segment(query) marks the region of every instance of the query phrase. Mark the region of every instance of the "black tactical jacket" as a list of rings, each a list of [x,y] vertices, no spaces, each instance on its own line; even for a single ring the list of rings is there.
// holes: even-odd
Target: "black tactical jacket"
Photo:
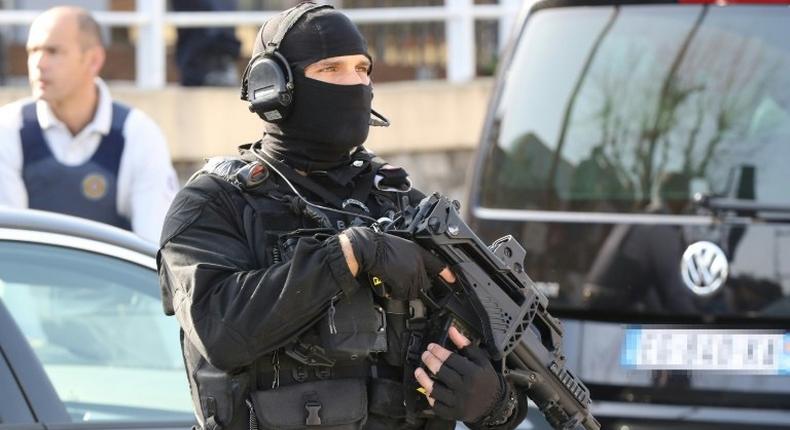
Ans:
[[[369,387],[361,406],[343,404],[348,411],[360,407],[369,410],[364,429],[415,428],[450,429],[454,423],[436,419],[405,425],[399,369],[372,354],[367,358],[352,361],[340,357],[332,369],[303,366],[284,353],[298,339],[308,339],[307,343],[315,343],[330,313],[350,297],[370,297],[369,286],[351,275],[335,233],[342,227],[356,222],[348,217],[326,213],[335,231],[319,224],[315,213],[309,213],[278,176],[272,172],[261,185],[247,189],[235,179],[235,172],[252,160],[246,152],[247,162],[234,161],[215,164],[193,179],[178,193],[167,215],[157,259],[165,312],[176,315],[182,328],[182,346],[193,400],[200,425],[208,430],[220,428],[238,430],[251,428],[250,413],[262,407],[247,401],[253,391],[270,393],[273,386],[281,390],[296,382],[341,378],[363,379]],[[341,197],[352,195],[356,180],[370,181],[376,167],[369,153],[359,152],[349,166],[324,174],[313,174],[309,177]],[[374,191],[363,202],[374,218],[390,215],[421,197],[421,193],[383,193]],[[352,393],[345,400],[342,393],[353,389],[330,389],[338,395],[319,401],[308,416],[332,420],[331,402],[352,403],[361,400]],[[286,406],[269,398],[261,401],[275,415]],[[316,203],[329,204],[311,191],[297,186],[305,197]],[[310,409],[311,400],[302,395],[294,412],[301,416],[302,401]],[[284,234],[299,229],[305,231],[297,239],[285,240]],[[389,355],[396,357],[402,353],[390,345]],[[358,330],[356,316],[351,315],[353,330]],[[374,360],[378,363],[372,375],[370,365]],[[258,410],[258,417],[267,412]]]

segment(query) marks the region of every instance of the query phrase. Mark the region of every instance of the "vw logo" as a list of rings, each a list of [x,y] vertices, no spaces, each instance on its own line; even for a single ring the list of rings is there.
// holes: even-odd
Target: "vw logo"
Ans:
[[[687,248],[682,257],[681,264],[681,274],[684,282],[691,291],[700,296],[707,296],[717,291],[724,283],[728,276],[728,261],[726,256],[720,247],[711,242],[705,241],[700,241],[692,244]]]

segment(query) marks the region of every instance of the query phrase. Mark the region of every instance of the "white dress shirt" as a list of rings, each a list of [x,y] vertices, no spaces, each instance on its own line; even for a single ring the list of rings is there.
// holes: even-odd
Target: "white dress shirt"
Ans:
[[[123,127],[125,142],[124,150],[121,156],[117,182],[117,208],[120,215],[130,219],[133,232],[149,241],[158,242],[165,215],[178,188],[178,181],[170,159],[168,148],[160,128],[143,112],[132,108]],[[103,136],[110,132],[112,117],[112,99],[106,84],[98,77],[95,82],[99,92],[98,104],[94,119],[75,135],[71,134],[66,125],[56,118],[47,103],[39,100],[35,103],[39,123],[48,146],[57,161],[68,166],[77,166],[89,160],[97,150]],[[28,208],[28,196],[22,176],[23,158],[20,135],[22,123],[21,107],[33,99],[23,99],[0,107],[0,205],[21,208]]]

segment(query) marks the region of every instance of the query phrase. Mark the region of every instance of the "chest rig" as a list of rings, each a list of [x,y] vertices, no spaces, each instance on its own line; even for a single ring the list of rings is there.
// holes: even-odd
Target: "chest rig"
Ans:
[[[369,411],[385,416],[402,415],[403,404],[401,367],[408,338],[404,333],[408,304],[385,302],[374,296],[369,285],[362,285],[350,296],[337,295],[313,325],[288,344],[261,358],[246,372],[249,382],[244,384],[250,395],[242,396],[250,417],[250,428],[282,428],[325,427],[335,429],[359,429],[364,425]],[[383,218],[392,220],[412,204],[411,185],[403,169],[390,167],[368,152],[358,152],[352,159],[345,173],[353,178],[353,187],[341,187],[345,194],[339,193],[337,188],[320,184],[332,181],[337,172],[319,172],[307,177],[279,161],[254,153],[256,147],[241,147],[240,157],[213,158],[195,175],[208,174],[219,178],[237,187],[248,204],[244,224],[251,226],[252,248],[263,268],[290,260],[300,237],[330,237],[349,226],[370,224]],[[222,417],[211,422],[223,422]],[[292,186],[301,190],[301,196]]]

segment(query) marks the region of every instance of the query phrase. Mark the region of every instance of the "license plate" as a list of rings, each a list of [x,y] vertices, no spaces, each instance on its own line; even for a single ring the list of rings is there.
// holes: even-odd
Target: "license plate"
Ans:
[[[776,374],[790,374],[790,332],[786,333],[732,330],[666,329],[662,328],[627,328],[620,362],[624,367],[651,370],[655,369],[678,370],[716,370],[743,373]]]

